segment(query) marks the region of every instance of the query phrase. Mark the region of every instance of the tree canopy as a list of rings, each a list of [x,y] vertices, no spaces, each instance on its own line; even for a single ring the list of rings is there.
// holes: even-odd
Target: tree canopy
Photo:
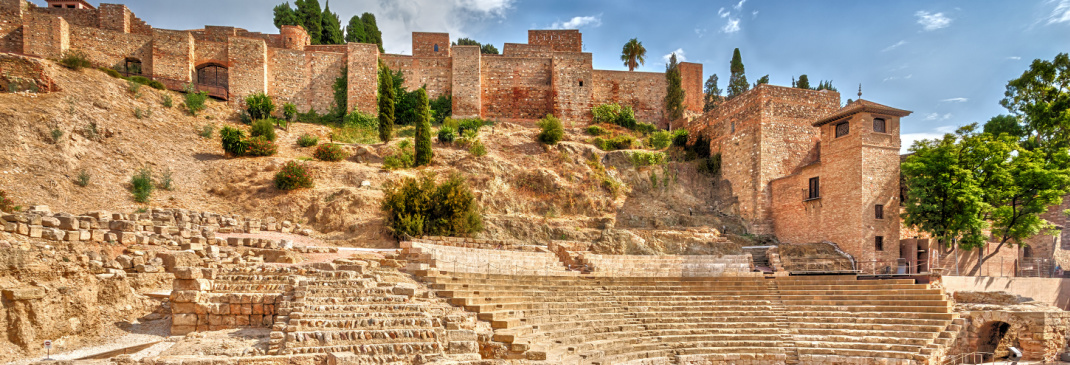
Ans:
[[[338,14],[331,12],[329,6],[329,1],[328,1],[321,16],[322,26],[322,36],[319,44],[344,44],[345,41]]]
[[[375,22],[375,16],[370,13],[365,13],[361,16],[352,16],[347,25],[343,28],[338,14],[330,11],[329,0],[321,12],[318,0],[295,0],[293,8],[288,2],[273,7],[274,25],[280,29],[285,25],[300,25],[306,30],[313,45],[321,45],[344,44],[348,42],[377,44],[382,52],[382,37]]]
[[[740,50],[737,47],[734,51],[730,66],[731,74],[728,89],[727,99],[731,99],[749,90],[750,86],[747,81],[745,74],[745,68],[741,58]]]
[[[1051,61],[1036,59],[1031,65],[1019,78],[1009,81],[1001,105],[1020,119],[1021,125],[1030,136],[1035,136],[1040,144],[1054,148],[1063,148],[1070,147],[1070,89],[1070,58],[1067,53],[1060,53]]]
[[[679,119],[683,117],[684,107],[683,102],[685,98],[685,92],[682,87],[682,77],[676,55],[674,52],[670,57],[670,61],[666,66],[666,72],[665,74],[667,85],[666,95],[664,99],[667,116],[670,121]]]
[[[802,74],[794,84],[793,86],[797,88],[804,89],[812,89],[808,80],[808,76],[806,74]]]
[[[475,46],[480,46],[480,54],[499,54],[499,50],[491,44],[482,44],[474,39],[466,38],[460,38],[452,44],[456,45]]]
[[[704,103],[703,112],[709,112],[717,107],[721,101],[722,94],[723,90],[718,87],[718,77],[716,74],[712,74],[706,81],[704,85]]]
[[[621,59],[629,69],[629,71],[634,71],[635,68],[642,64],[645,65],[645,60],[646,50],[640,41],[635,38],[633,38],[624,44],[622,51]]]

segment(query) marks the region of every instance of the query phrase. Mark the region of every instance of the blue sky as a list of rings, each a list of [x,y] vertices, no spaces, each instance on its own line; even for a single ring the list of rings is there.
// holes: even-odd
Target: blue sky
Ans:
[[[450,32],[451,38],[468,37],[502,48],[503,43],[525,43],[528,29],[577,28],[583,33],[585,51],[592,53],[596,69],[626,69],[619,59],[621,47],[629,38],[639,38],[648,52],[643,71],[664,71],[664,56],[677,51],[686,61],[703,63],[705,76],[717,73],[723,89],[727,81],[732,50],[740,48],[750,82],[768,73],[773,84],[790,86],[792,78],[806,73],[814,86],[820,80],[832,80],[844,99],[854,98],[860,83],[866,99],[915,112],[903,120],[904,150],[913,139],[934,137],[967,123],[981,122],[1006,111],[998,105],[1007,81],[1020,75],[1033,59],[1052,59],[1057,53],[1070,51],[1070,0],[962,1],[781,1],[766,0],[700,1],[466,0],[336,0],[329,3],[345,24],[350,16],[369,11],[376,14],[388,53],[411,54],[411,31]],[[194,29],[207,25],[232,25],[255,31],[276,33],[270,8],[282,1],[260,0],[139,0],[125,2],[138,16],[157,28]]]

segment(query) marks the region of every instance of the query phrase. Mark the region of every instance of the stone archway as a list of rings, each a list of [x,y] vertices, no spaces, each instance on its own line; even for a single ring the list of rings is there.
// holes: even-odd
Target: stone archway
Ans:
[[[1007,337],[1011,327],[1009,323],[1001,321],[991,321],[982,325],[978,333],[977,352],[984,353],[993,353],[991,357],[986,356],[985,361],[992,361],[996,359],[1003,358],[1009,355],[1008,347],[1018,345],[1015,336]]]

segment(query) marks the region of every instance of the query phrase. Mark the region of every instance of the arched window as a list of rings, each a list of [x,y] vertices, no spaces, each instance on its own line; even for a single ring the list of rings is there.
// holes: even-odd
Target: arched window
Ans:
[[[123,72],[129,75],[142,75],[142,63],[139,59],[133,58],[126,58],[124,62],[123,68]]]
[[[434,46],[434,52],[439,52],[439,47],[436,43]]]
[[[1024,246],[1023,249],[1023,258],[1032,258],[1033,256],[1033,251],[1032,247],[1028,246]]]
[[[886,123],[885,119],[881,118],[875,118],[873,121],[873,131],[879,133],[886,133]]]
[[[224,87],[224,88],[228,87],[228,72],[227,68],[218,64],[210,63],[197,67],[196,77],[196,83],[204,85]]]

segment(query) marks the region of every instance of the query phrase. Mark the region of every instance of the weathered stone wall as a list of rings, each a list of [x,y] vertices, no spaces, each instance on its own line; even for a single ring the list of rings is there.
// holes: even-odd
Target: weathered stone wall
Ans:
[[[45,67],[40,60],[34,58],[9,54],[2,54],[0,57],[0,93],[23,91],[29,91],[33,92],[36,88],[36,93],[45,93],[59,91],[52,78],[46,71]]]
[[[259,270],[254,272],[230,271],[220,272],[216,269],[183,267],[175,269],[175,278],[171,295],[172,320],[171,335],[182,335],[197,331],[212,331],[231,328],[252,327],[272,327],[278,314],[276,307],[283,302],[283,295],[292,288],[291,277],[278,275],[280,271],[286,274],[286,269],[270,270]]]
[[[551,80],[552,76],[552,60],[535,58],[488,57],[481,60],[481,81],[482,117],[487,118],[535,119],[542,118],[553,111],[553,104]]]
[[[453,101],[452,110],[455,118],[481,117],[483,100],[482,95],[482,64],[480,51],[478,46],[455,46],[451,51],[453,55],[452,68],[452,83]]]
[[[336,79],[340,77],[349,77],[342,74],[343,68],[346,64],[346,55],[341,53],[309,52],[309,65],[311,78],[309,100],[310,108],[313,108],[319,112],[324,113],[334,108],[334,94],[333,85]]]
[[[414,90],[426,85],[429,98],[435,98],[441,95],[449,95],[452,90],[452,59],[444,57],[424,57],[384,54],[380,57],[393,72],[399,70],[403,71],[405,78],[404,87],[408,90]]]
[[[641,122],[652,123],[659,123],[664,117],[664,99],[667,86],[664,73],[616,71],[592,70],[592,106],[610,103],[617,103],[631,106],[635,111],[636,118]]]
[[[121,33],[131,33],[131,21],[132,15],[130,11],[125,5],[115,4],[100,4],[99,9],[99,19],[100,28]]]
[[[594,93],[593,79],[592,55],[588,53],[554,53],[552,60],[553,73],[552,77],[553,87],[553,113],[560,118],[588,123],[592,117],[590,113],[592,105],[592,97]]]
[[[300,111],[305,112],[310,108],[310,70],[307,66],[307,53],[303,51],[297,51],[286,49],[270,48],[269,52],[271,67],[269,71],[272,82],[270,84],[270,93],[275,100],[276,105],[287,103],[293,103]]]
[[[27,10],[27,4],[25,0],[0,0],[0,52],[4,52],[23,53],[23,19]]]
[[[509,57],[523,57],[546,58],[553,57],[553,50],[552,46],[546,45],[519,44],[517,43],[505,43],[503,47],[502,55]]]
[[[554,52],[582,52],[582,34],[577,30],[528,30],[528,44],[533,45],[550,46]]]
[[[194,63],[195,67],[209,63],[213,63],[229,67],[228,46],[226,42],[216,42],[196,39],[196,33],[191,33],[195,41],[195,58]]]
[[[350,111],[355,110],[370,114],[377,114],[378,66],[379,52],[376,44],[348,43],[348,107]]]
[[[259,92],[267,92],[267,44],[261,39],[232,37],[227,39],[228,47],[229,67],[228,71],[229,81],[229,93],[234,100],[242,100],[246,96]]]
[[[70,26],[70,47],[85,52],[89,60],[95,65],[119,69],[128,57],[142,61],[142,73],[146,75],[153,75],[152,36],[124,33],[98,28]]]
[[[31,20],[24,26],[23,53],[54,59],[59,59],[66,53],[70,46],[70,28],[67,22],[62,18],[54,16],[41,14],[32,14],[27,17]]]
[[[448,33],[412,32],[412,55],[416,58],[439,57],[449,58],[451,54],[450,50],[451,45]]]
[[[703,79],[703,71],[702,64],[687,62],[683,62],[678,65],[681,72],[682,83],[682,87],[685,93],[684,105],[686,109],[695,112],[702,112],[704,104]]]
[[[100,27],[100,15],[99,10],[93,9],[49,8],[51,7],[35,7],[31,9],[33,13],[50,15],[63,17],[70,25],[89,27]]]
[[[283,48],[298,51],[303,51],[307,46],[311,45],[310,37],[303,27],[299,25],[295,26],[287,25],[283,25],[280,31],[280,35],[283,40]]]
[[[188,32],[165,30],[153,30],[153,46],[152,61],[154,77],[161,77],[184,82],[189,82],[193,80],[195,51],[194,50],[194,39]]]

